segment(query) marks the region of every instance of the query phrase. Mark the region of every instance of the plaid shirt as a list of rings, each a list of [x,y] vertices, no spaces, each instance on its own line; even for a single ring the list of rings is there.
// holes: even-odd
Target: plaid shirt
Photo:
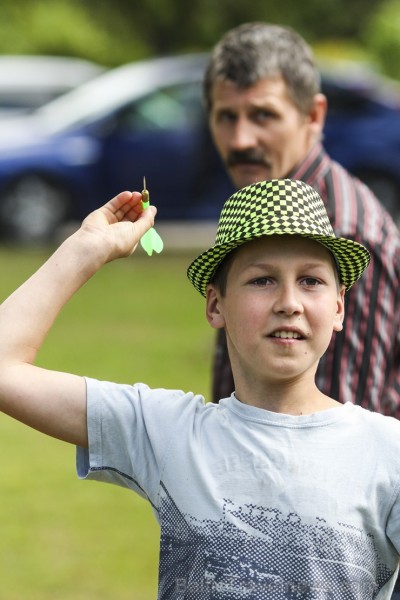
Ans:
[[[400,418],[400,238],[398,229],[391,218],[369,189],[329,157],[320,144],[316,144],[302,163],[287,176],[292,179],[302,180],[316,189],[324,200],[329,217],[336,235],[350,238],[366,246],[371,253],[371,264],[359,281],[346,293],[344,331],[333,336],[329,347],[319,363],[316,381],[320,391],[342,402],[350,401],[373,411]],[[218,330],[213,367],[213,402],[230,395],[234,388],[224,331]]]

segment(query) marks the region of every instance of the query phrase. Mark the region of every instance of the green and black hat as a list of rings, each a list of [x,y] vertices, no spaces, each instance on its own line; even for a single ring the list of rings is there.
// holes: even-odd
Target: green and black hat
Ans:
[[[196,289],[205,297],[207,284],[211,281],[216,270],[224,258],[237,247],[251,240],[264,236],[290,234],[313,239],[330,250],[335,258],[340,280],[347,290],[358,280],[370,262],[370,255],[367,249],[359,243],[348,239],[336,237],[331,225],[322,199],[312,187],[301,181],[286,179],[257,182],[234,193],[225,203],[220,215],[215,245],[197,257],[190,265],[187,272],[188,277]]]

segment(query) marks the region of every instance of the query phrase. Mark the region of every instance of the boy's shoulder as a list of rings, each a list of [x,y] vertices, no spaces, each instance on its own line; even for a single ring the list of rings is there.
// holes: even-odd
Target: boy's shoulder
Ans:
[[[358,405],[352,405],[352,410],[355,416],[361,420],[367,423],[372,423],[380,427],[392,429],[391,428],[397,429],[400,428],[400,421],[394,417],[390,416],[377,412],[364,408]]]
[[[391,416],[387,416],[383,414],[371,411],[362,407],[353,405],[351,412],[355,421],[355,425],[363,427],[365,433],[369,435],[371,440],[382,441],[382,443],[386,445],[389,443],[394,444],[400,447],[400,421]]]

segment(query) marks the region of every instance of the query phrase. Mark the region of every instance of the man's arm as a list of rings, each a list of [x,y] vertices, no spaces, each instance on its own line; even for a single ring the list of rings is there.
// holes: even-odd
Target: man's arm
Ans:
[[[35,357],[54,321],[62,308],[75,293],[107,262],[132,254],[143,234],[153,225],[155,213],[154,206],[142,212],[141,193],[122,192],[101,208],[90,214],[83,222],[79,230],[66,240],[41,268],[8,298],[0,307],[0,410],[34,428],[54,437],[82,446],[87,447],[86,392],[84,379],[76,375],[48,370],[34,366]]]

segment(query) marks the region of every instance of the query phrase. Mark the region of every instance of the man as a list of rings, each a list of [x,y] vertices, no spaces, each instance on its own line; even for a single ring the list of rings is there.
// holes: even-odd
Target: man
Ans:
[[[346,305],[346,321],[343,332],[335,336],[321,361],[317,374],[317,384],[324,393],[342,402],[350,401],[377,412],[400,418],[400,242],[398,230],[390,216],[367,187],[330,159],[321,145],[327,102],[320,90],[320,81],[311,50],[304,40],[290,28],[256,22],[244,24],[228,32],[213,50],[205,76],[204,87],[211,134],[217,149],[235,186],[241,188],[254,182],[275,178],[301,179],[316,189],[323,199],[336,235],[349,237],[367,247],[372,256],[370,269],[348,294]],[[232,394],[233,383],[223,330],[218,333],[213,370],[213,402]]]

